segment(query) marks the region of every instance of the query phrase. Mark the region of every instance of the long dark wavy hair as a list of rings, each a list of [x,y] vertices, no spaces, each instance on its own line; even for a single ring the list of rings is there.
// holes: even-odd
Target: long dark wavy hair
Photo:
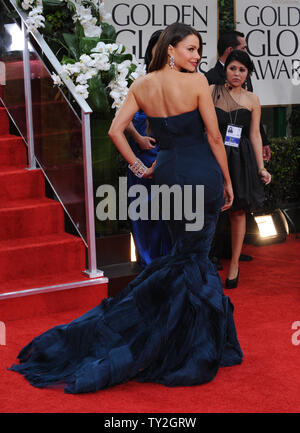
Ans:
[[[161,29],[162,30],[158,30],[153,33],[150,38],[145,52],[144,62],[146,67],[146,71],[148,74],[149,68],[149,66],[153,58],[152,51],[158,40],[163,30]]]
[[[201,58],[202,54],[203,44],[201,36],[194,28],[189,25],[182,23],[173,23],[164,29],[159,38],[157,43],[157,47],[153,58],[149,66],[149,72],[151,72],[162,69],[168,61],[168,49],[169,45],[176,46],[180,42],[186,37],[190,35],[194,35],[198,37],[199,41],[199,47],[198,52]]]

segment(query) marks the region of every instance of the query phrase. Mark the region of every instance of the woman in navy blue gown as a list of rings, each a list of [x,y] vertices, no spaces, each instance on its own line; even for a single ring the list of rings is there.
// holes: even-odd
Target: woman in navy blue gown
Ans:
[[[233,195],[225,151],[207,81],[202,74],[195,73],[202,51],[202,40],[197,31],[185,24],[175,23],[166,28],[160,37],[149,74],[139,79],[132,85],[126,100],[114,119],[109,133],[115,144],[134,172],[139,176],[152,177],[156,185],[178,186],[184,197],[188,199],[188,191],[194,191],[191,210],[185,207],[190,200],[183,200],[185,212],[180,220],[176,218],[177,208],[171,214],[172,219],[167,222],[175,241],[170,254],[154,260],[125,288],[114,298],[106,299],[87,313],[68,324],[56,326],[32,340],[19,354],[20,363],[13,366],[13,370],[23,374],[32,385],[39,387],[63,385],[66,392],[73,393],[91,392],[130,380],[149,381],[171,386],[184,386],[201,384],[212,380],[221,366],[230,366],[241,363],[243,355],[237,338],[232,305],[228,297],[224,295],[221,280],[208,256],[211,241],[220,209],[226,210],[232,205]],[[134,115],[140,108],[147,114],[154,137],[160,142],[160,151],[156,162],[148,169],[136,157],[125,138],[124,131]],[[193,227],[190,216],[197,207],[197,186],[204,186],[204,219],[202,228]]]
[[[168,228],[162,219],[156,220],[140,220],[131,221],[131,227],[136,249],[138,263],[143,267],[151,263],[152,260],[158,257],[166,255],[169,251],[171,247],[171,240]],[[149,168],[156,159],[159,151],[159,145],[153,137],[149,136],[146,114],[140,109],[135,115],[127,130],[130,134],[128,140],[131,147],[136,156]],[[162,30],[158,30],[151,35],[145,54],[145,60],[146,72],[148,73],[150,63],[152,59],[155,47]],[[146,178],[138,178],[132,171],[128,169],[128,187],[138,184],[144,185],[148,191],[148,198],[150,203],[151,197],[151,191],[152,179]]]

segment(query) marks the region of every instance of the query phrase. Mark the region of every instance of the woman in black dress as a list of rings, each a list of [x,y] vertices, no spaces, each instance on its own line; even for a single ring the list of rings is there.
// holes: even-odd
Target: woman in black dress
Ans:
[[[220,130],[222,134],[228,159],[228,164],[234,192],[234,202],[229,212],[230,214],[232,245],[232,256],[226,281],[226,288],[234,288],[238,285],[239,269],[239,260],[246,230],[246,217],[245,212],[261,208],[264,198],[264,184],[270,184],[271,176],[264,167],[260,126],[261,109],[259,99],[255,94],[242,87],[253,70],[253,63],[246,52],[239,50],[233,50],[228,56],[224,66],[226,77],[226,85],[213,85],[211,88]]]

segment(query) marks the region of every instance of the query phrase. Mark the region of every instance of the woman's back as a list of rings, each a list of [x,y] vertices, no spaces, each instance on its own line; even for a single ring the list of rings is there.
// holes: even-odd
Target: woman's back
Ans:
[[[201,96],[201,88],[205,79],[204,76],[197,73],[193,74],[179,72],[174,70],[166,70],[154,71],[136,82],[133,88],[133,92],[137,102],[146,114],[150,117],[166,117],[173,116],[194,110],[198,107]]]

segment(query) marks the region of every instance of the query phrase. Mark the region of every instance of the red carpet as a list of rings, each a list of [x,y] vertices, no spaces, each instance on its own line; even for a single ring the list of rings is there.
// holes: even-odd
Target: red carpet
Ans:
[[[254,256],[254,261],[247,263],[241,263],[239,288],[227,292],[235,305],[235,317],[239,339],[245,355],[244,362],[239,366],[221,369],[213,381],[204,385],[192,387],[169,388],[154,384],[127,383],[98,393],[73,396],[66,394],[61,390],[40,390],[29,385],[22,376],[5,369],[15,362],[19,350],[33,338],[50,327],[70,321],[99,303],[106,294],[107,284],[90,286],[86,284],[88,279],[81,273],[85,268],[85,249],[80,239],[64,232],[63,215],[60,204],[45,197],[44,179],[40,170],[26,171],[26,149],[21,139],[8,134],[8,119],[4,109],[0,107],[0,322],[4,322],[6,333],[4,342],[0,324],[0,413],[7,413],[165,413],[235,413],[248,412],[281,413],[300,412],[300,377],[299,370],[300,346],[292,343],[292,324],[300,320],[300,293],[299,270],[300,240],[291,235],[286,243],[261,247],[245,246],[244,252]],[[70,284],[76,280],[84,286],[69,290],[52,289],[58,284]],[[44,293],[17,297],[20,292],[41,287],[48,287]],[[225,279],[227,262],[220,276]]]
[[[291,235],[285,243],[261,247],[245,246],[243,252],[254,256],[254,261],[240,264],[240,283],[237,289],[226,291],[235,305],[235,318],[239,338],[245,357],[241,365],[228,368],[221,368],[213,381],[207,384],[193,387],[168,388],[157,384],[139,384],[134,381],[92,394],[74,395],[64,394],[63,390],[45,390],[36,389],[27,383],[23,377],[15,373],[6,371],[6,367],[13,363],[18,352],[32,338],[50,327],[70,321],[85,311],[84,307],[80,310],[51,314],[31,319],[11,321],[6,322],[6,346],[0,346],[0,412],[25,413],[53,413],[57,412],[72,413],[217,413],[284,413],[300,411],[300,376],[299,371],[300,345],[292,344],[292,324],[300,319],[300,293],[299,270],[300,240]],[[225,270],[220,272],[223,281],[226,275]],[[229,263],[224,262],[225,269]]]

